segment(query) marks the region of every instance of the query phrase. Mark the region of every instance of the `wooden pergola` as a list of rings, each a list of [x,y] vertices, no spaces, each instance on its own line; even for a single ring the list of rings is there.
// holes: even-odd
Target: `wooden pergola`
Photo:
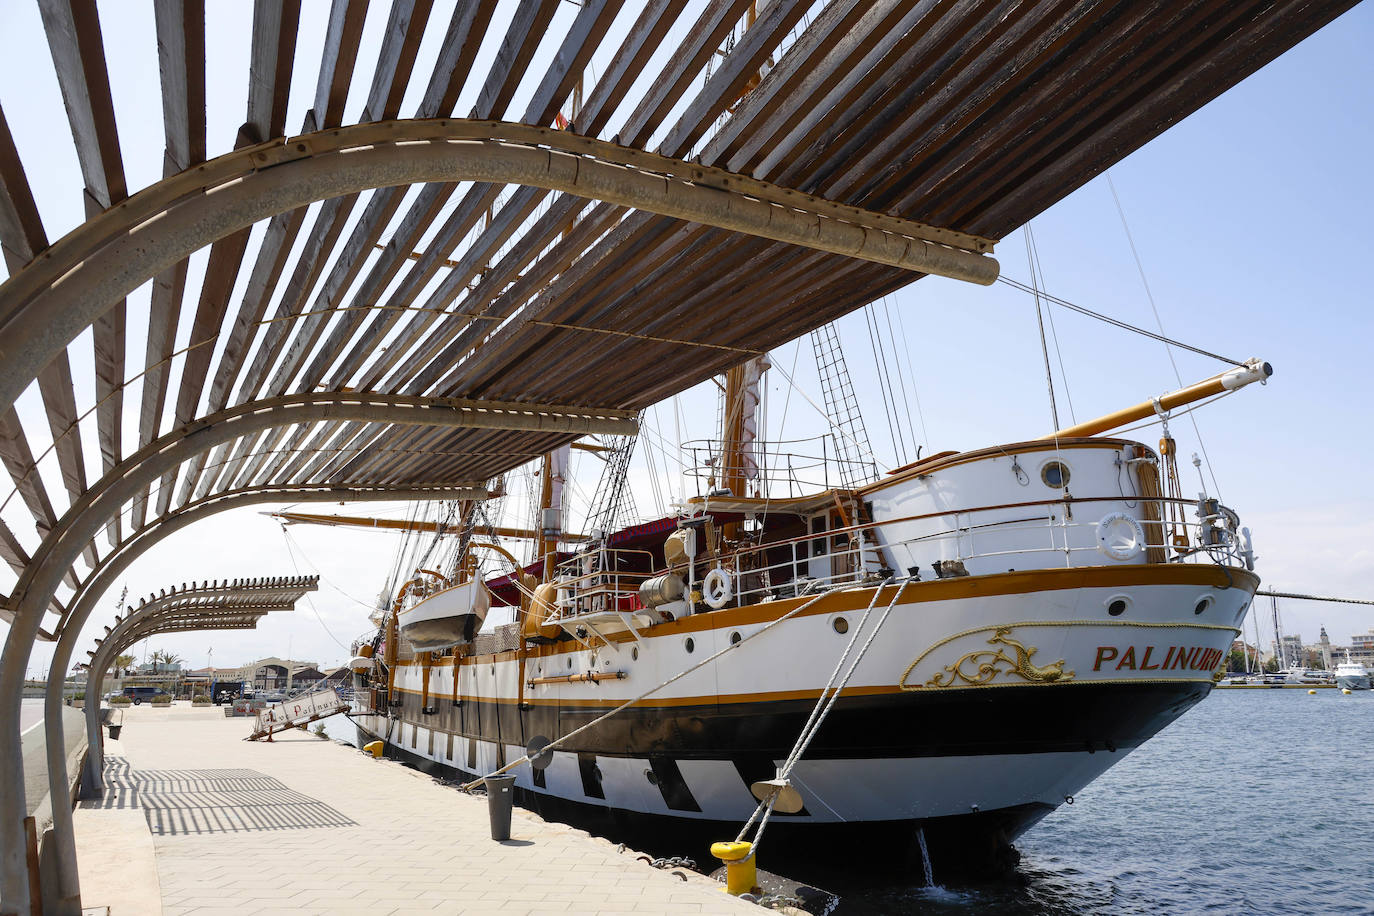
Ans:
[[[161,97],[145,123],[119,123],[95,0],[38,0],[43,32],[5,38],[49,47],[70,130],[55,121],[48,143],[74,142],[87,221],[54,241],[25,174],[46,151],[17,147],[0,106],[0,243],[10,277],[0,287],[0,459],[13,485],[0,498],[0,554],[11,572],[0,614],[11,623],[0,666],[0,914],[27,913],[32,894],[25,867],[17,689],[35,640],[80,632],[94,601],[134,556],[198,518],[247,503],[318,500],[482,498],[487,480],[583,434],[633,432],[637,411],[933,272],[985,284],[997,276],[991,247],[1000,238],[1348,9],[1354,0],[1155,0],[1143,3],[871,0],[461,0],[445,15],[432,0],[331,0],[319,54],[303,55],[301,0],[254,0],[246,108],[229,123],[207,123],[207,38],[204,0],[154,0]],[[129,189],[118,137],[140,129],[163,133],[162,180]],[[65,888],[50,911],[79,912],[76,888]],[[311,99],[291,97],[293,73],[315,80]],[[94,378],[94,399],[78,403],[73,377]],[[25,87],[0,86],[1,104]]]

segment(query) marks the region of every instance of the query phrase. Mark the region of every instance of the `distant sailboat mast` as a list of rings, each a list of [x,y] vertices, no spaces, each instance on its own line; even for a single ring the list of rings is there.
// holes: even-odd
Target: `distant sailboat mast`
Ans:
[[[1281,670],[1290,667],[1283,645],[1281,631],[1279,616],[1279,611],[1276,597],[1270,596],[1273,620],[1276,652],[1276,656]]]

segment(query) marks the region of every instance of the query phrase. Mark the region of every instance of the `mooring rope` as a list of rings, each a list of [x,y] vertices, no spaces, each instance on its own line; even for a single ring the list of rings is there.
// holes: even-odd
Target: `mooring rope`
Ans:
[[[882,588],[893,580],[889,579],[875,590],[874,598],[865,612],[828,683],[822,692],[807,724],[799,735],[793,749],[776,777],[780,781],[787,781],[834,705],[840,693],[848,683],[910,581],[909,577],[904,579],[838,684],[835,683],[835,677],[853,647],[881,593]],[[737,836],[736,842],[741,842],[751,826],[763,814],[750,851],[751,856],[756,855],[773,810],[781,791],[780,787],[758,805]]]

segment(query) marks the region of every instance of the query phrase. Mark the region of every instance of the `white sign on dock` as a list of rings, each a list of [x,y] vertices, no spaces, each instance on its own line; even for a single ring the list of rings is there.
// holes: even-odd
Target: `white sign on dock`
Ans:
[[[316,691],[260,710],[257,714],[252,739],[268,736],[272,733],[301,725],[349,710],[348,705],[333,688]]]

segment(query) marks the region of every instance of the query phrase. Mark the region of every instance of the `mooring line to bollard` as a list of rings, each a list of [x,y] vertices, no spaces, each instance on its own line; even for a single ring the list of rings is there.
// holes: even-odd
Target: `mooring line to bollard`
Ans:
[[[793,749],[775,777],[779,784],[774,791],[761,801],[742,828],[735,842],[742,843],[746,834],[755,821],[763,814],[747,857],[756,856],[765,830],[783,787],[836,702],[840,693],[851,678],[893,609],[899,601],[911,578],[904,579],[860,649],[837,684],[836,679],[844,665],[877,601],[882,589],[891,579],[879,586],[825,687],[822,691],[807,723],[799,735]]]

